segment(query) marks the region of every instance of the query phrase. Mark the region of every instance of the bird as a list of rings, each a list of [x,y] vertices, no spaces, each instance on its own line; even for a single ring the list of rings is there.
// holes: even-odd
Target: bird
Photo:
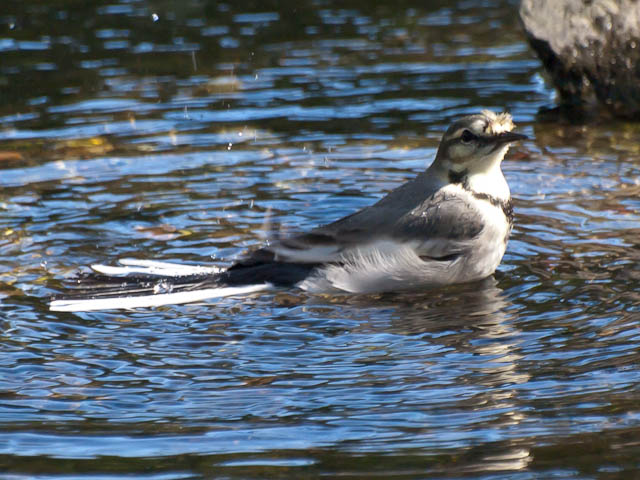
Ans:
[[[145,307],[186,303],[277,288],[293,287],[314,294],[350,293],[363,294],[421,290],[480,280],[493,274],[503,258],[514,219],[513,205],[509,187],[500,166],[511,144],[528,138],[513,131],[514,125],[511,114],[483,111],[456,119],[443,135],[434,160],[429,167],[373,204],[336,221],[299,234],[273,239],[226,268],[187,265],[151,260],[121,259],[120,266],[92,265],[93,273],[78,276],[71,293],[53,297],[49,305],[52,311],[83,311]]]

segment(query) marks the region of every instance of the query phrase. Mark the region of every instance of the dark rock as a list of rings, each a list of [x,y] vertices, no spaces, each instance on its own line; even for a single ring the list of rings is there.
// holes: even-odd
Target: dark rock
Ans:
[[[530,44],[540,57],[560,95],[559,99],[562,106],[585,108],[597,104],[603,105],[616,116],[640,119],[640,2],[636,0],[522,0],[519,13]]]

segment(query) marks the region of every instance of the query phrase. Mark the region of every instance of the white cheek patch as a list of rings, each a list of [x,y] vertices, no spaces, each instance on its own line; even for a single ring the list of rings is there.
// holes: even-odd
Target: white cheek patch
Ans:
[[[457,163],[461,161],[468,161],[473,152],[473,148],[467,145],[461,144],[454,144],[449,147],[448,151],[451,162]]]
[[[512,117],[509,113],[505,112],[498,114],[494,112],[487,110],[483,110],[482,113],[486,116],[489,121],[488,125],[486,127],[485,132],[490,134],[497,135],[502,133],[509,132],[513,130],[515,126],[513,122]]]

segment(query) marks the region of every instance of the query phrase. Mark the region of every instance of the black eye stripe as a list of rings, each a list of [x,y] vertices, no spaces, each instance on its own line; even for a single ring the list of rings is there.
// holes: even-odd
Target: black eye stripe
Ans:
[[[470,131],[466,129],[462,132],[462,133],[461,137],[460,137],[463,142],[467,143],[477,139],[477,136],[475,135]]]

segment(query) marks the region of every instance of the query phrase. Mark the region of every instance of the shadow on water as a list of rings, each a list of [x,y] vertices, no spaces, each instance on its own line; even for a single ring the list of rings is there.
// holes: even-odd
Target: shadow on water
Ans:
[[[545,83],[538,60],[528,51],[512,1],[398,2],[329,1],[267,2],[61,2],[5,2],[0,10],[0,326],[0,471],[11,478],[99,478],[129,475],[146,478],[314,478],[322,475],[355,478],[633,478],[638,472],[640,382],[638,368],[640,131],[638,125],[597,119],[581,124],[538,112],[553,106],[553,93]],[[481,108],[508,109],[531,140],[513,148],[503,166],[513,194],[517,220],[506,255],[495,277],[478,283],[412,294],[324,297],[286,291],[207,303],[125,312],[51,313],[46,298],[82,265],[130,257],[225,265],[264,240],[266,218],[291,230],[304,230],[336,219],[369,204],[429,165],[443,130],[452,119]]]

